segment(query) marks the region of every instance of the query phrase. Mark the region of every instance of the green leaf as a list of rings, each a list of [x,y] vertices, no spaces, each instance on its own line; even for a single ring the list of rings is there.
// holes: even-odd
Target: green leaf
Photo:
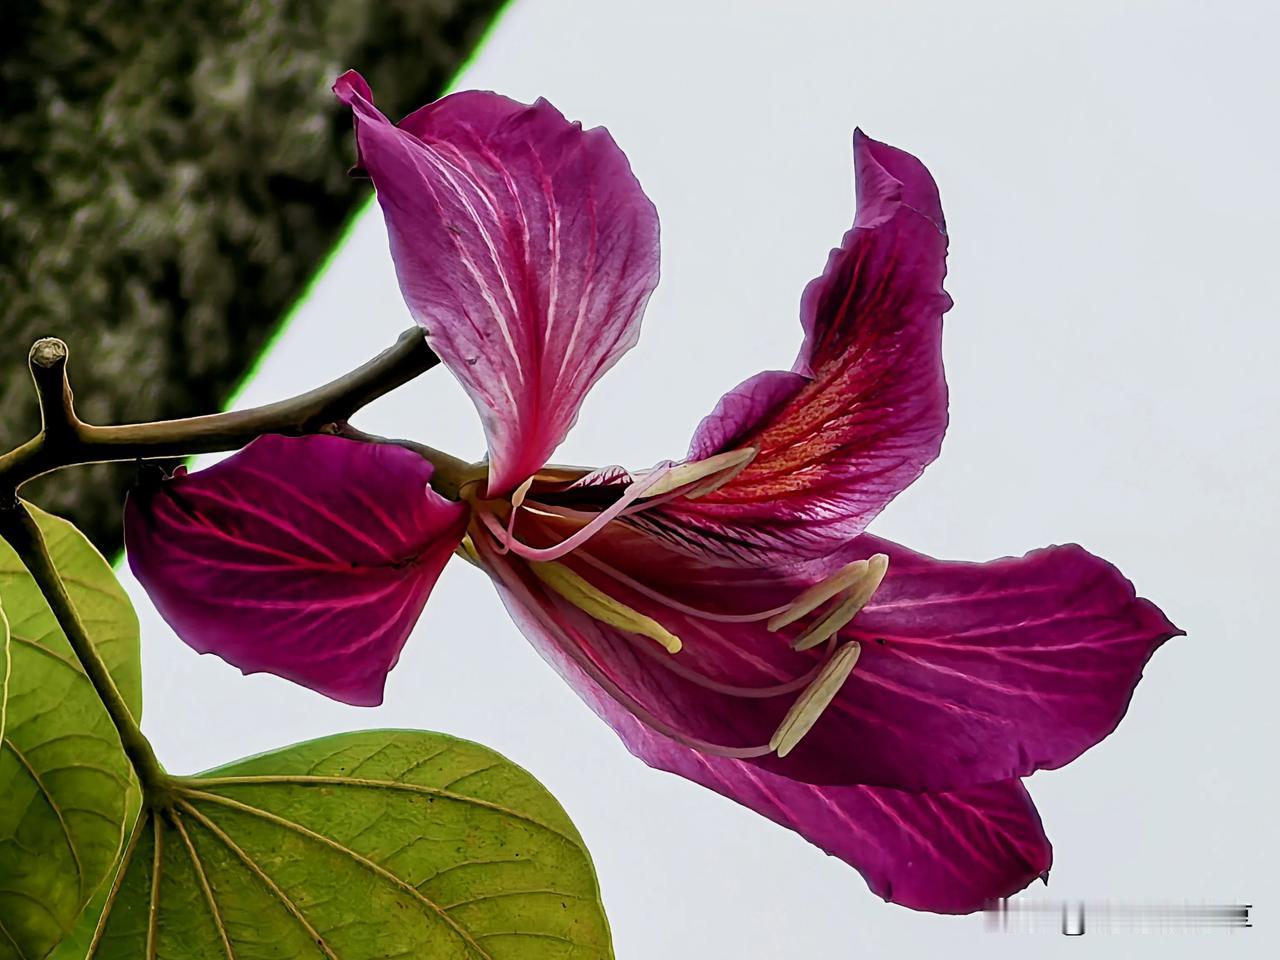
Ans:
[[[526,772],[484,747],[439,734],[405,731],[350,733],[287,747],[192,778],[175,779],[167,808],[147,811],[130,841],[90,956],[94,960],[317,958],[348,960],[401,957],[437,960],[594,960],[612,957],[610,938],[591,861],[577,832],[554,798]]]
[[[0,602],[9,625],[9,678],[6,716],[0,764],[0,960],[39,960],[69,932],[87,901],[112,873],[129,822],[136,814],[139,793],[114,726],[39,590],[9,546],[0,540]],[[67,522],[33,508],[55,564],[82,619],[135,717],[142,711],[138,621],[129,602],[105,560],[86,539]]]
[[[10,635],[8,623],[3,611],[3,607],[0,607],[0,743],[2,743],[5,728],[10,670]]]
[[[105,904],[106,899],[112,884],[104,883],[83,911],[72,930],[57,946],[47,960],[85,960]]]

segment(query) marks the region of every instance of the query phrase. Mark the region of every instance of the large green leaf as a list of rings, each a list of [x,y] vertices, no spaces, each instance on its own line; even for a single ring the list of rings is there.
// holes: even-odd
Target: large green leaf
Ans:
[[[374,731],[334,736],[251,758],[195,778],[176,780],[170,807],[145,813],[127,848],[124,868],[114,882],[92,957],[96,960],[138,960],[163,957],[209,960],[428,958],[432,960],[591,960],[613,956],[592,863],[575,828],[552,796],[523,770],[486,748],[439,734],[404,731]]]
[[[0,753],[0,960],[39,960],[67,933],[88,900],[112,872],[127,826],[139,803],[132,771],[112,722],[37,587],[9,546],[0,540],[0,600],[9,624],[9,677],[6,721]],[[135,717],[142,709],[137,617],[105,560],[71,524],[33,508],[54,562],[82,619]]]

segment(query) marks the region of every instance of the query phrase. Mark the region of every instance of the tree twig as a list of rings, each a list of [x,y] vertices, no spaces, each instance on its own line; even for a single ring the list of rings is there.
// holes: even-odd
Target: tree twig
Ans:
[[[39,398],[43,424],[40,434],[0,457],[0,496],[7,496],[29,480],[62,467],[96,462],[184,456],[237,449],[263,434],[303,435],[346,420],[357,410],[436,365],[440,361],[426,343],[422,331],[415,327],[401,334],[395,345],[346,375],[296,397],[252,409],[169,421],[109,426],[86,424],[76,416],[66,368],[69,351],[63,342],[52,337],[37,341],[30,354],[30,367]]]

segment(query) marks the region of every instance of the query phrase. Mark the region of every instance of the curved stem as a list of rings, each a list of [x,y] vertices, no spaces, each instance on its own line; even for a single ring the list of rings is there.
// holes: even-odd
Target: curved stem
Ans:
[[[24,502],[15,499],[0,506],[0,533],[23,562],[49,605],[58,623],[117,730],[124,750],[136,770],[145,795],[152,799],[165,794],[167,778],[149,742],[143,734],[88,634],[53,563],[41,531]]]
[[[178,457],[237,449],[266,433],[297,435],[316,432],[329,425],[343,422],[362,407],[438,364],[439,360],[427,345],[421,330],[415,327],[402,333],[394,346],[342,377],[293,398],[247,410],[150,423],[104,426],[82,423],[74,412],[72,393],[66,375],[68,349],[62,341],[50,338],[36,342],[31,351],[30,364],[41,406],[43,426],[41,432],[21,446],[0,457],[0,495],[19,488],[27,481],[62,467],[93,462]]]

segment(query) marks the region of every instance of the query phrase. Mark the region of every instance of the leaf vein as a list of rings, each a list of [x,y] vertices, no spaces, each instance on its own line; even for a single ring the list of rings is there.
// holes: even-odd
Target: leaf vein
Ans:
[[[189,790],[185,793],[190,798],[202,800],[230,808],[298,834],[346,856],[354,862],[394,885],[436,913],[467,947],[471,949],[484,960],[495,960],[472,937],[437,904],[410,883],[392,873],[381,865],[337,841],[311,830],[303,825],[242,802],[215,794]],[[195,809],[188,802],[185,806]]]
[[[173,822],[184,844],[202,890],[216,930],[219,935],[228,960],[235,960],[235,955],[212,889],[199,854],[179,814],[175,811]]]
[[[112,911],[114,907],[139,841],[147,826],[146,820],[150,819],[150,814],[146,813],[137,825],[121,858],[116,875],[107,896],[86,956],[86,960],[93,960],[106,929]]]
[[[331,960],[340,960],[320,934],[311,924],[297,906],[262,868],[224,831],[189,802],[181,798],[177,803],[208,830],[260,880],[305,931],[325,957]]]
[[[6,738],[3,743],[15,756],[34,782],[58,821],[75,865],[79,891],[83,897],[84,892],[85,876],[79,853],[62,810],[38,772],[19,748],[11,741]],[[115,822],[107,819],[115,827]]]
[[[368,780],[356,778],[304,775],[254,775],[252,776],[212,778],[192,778],[186,783],[206,787],[286,784],[328,786],[348,786],[369,789],[396,790],[434,796],[480,807],[532,824],[562,839],[576,849],[580,849],[580,844],[576,839],[537,818],[495,802],[435,787],[392,781]]]

